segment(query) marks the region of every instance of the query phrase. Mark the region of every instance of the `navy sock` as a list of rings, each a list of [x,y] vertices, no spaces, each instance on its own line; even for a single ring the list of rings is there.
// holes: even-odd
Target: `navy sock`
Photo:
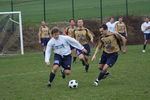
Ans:
[[[146,45],[148,44],[144,44],[143,49],[144,51],[146,49]]]
[[[45,51],[43,51],[43,54],[45,58]]]
[[[85,66],[85,63],[83,59],[80,61],[82,61],[82,65]]]
[[[49,78],[49,82],[51,83],[55,77],[55,73],[51,72]]]
[[[105,73],[104,71],[101,71],[98,77],[98,80],[100,80],[104,77]]]
[[[73,57],[73,62],[75,62],[77,57]]]

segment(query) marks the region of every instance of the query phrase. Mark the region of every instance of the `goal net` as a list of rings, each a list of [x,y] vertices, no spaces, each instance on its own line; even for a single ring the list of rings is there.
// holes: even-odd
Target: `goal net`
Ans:
[[[19,11],[15,11],[17,12],[0,12],[0,55],[16,54],[20,54],[22,55],[24,54],[23,41],[22,25],[21,12]]]

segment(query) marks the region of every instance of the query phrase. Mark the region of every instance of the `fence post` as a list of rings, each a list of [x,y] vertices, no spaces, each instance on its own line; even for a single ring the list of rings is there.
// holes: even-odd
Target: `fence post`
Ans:
[[[74,11],[74,0],[72,0],[72,18],[74,19],[75,18]]]
[[[128,0],[126,0],[126,16],[128,16]]]
[[[100,0],[99,3],[100,8],[100,12],[101,24],[103,23],[103,11],[102,4],[102,0]]]
[[[45,4],[46,4],[45,0],[43,0],[43,4],[44,16],[44,21],[46,21],[46,8]]]
[[[11,0],[11,9],[12,13],[14,10],[13,5],[14,7],[13,0]]]

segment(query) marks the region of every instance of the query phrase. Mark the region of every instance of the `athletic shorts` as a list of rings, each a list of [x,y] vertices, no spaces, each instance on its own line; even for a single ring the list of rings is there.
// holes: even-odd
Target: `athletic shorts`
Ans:
[[[117,52],[109,54],[105,52],[104,51],[99,62],[99,64],[106,64],[110,66],[108,67],[112,67],[116,62],[118,57],[118,53]]]
[[[120,34],[124,37],[127,38],[126,33],[118,33]]]
[[[49,43],[50,38],[41,38],[41,45],[43,46],[47,46],[48,41]]]
[[[87,51],[87,53],[83,53],[82,50],[77,49],[77,55],[79,56],[81,54],[88,56],[90,56],[90,46],[87,44],[83,45],[83,46]]]
[[[150,38],[150,33],[148,34],[144,34],[144,40],[149,40]]]
[[[54,54],[54,65],[62,66],[65,70],[66,69],[71,70],[71,63],[72,59],[71,54],[66,56],[62,56],[58,54]]]

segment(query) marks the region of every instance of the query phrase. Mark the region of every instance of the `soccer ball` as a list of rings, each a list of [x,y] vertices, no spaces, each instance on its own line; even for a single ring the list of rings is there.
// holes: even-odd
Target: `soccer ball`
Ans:
[[[73,88],[77,88],[78,86],[78,82],[75,80],[70,80],[68,86],[68,87]]]

